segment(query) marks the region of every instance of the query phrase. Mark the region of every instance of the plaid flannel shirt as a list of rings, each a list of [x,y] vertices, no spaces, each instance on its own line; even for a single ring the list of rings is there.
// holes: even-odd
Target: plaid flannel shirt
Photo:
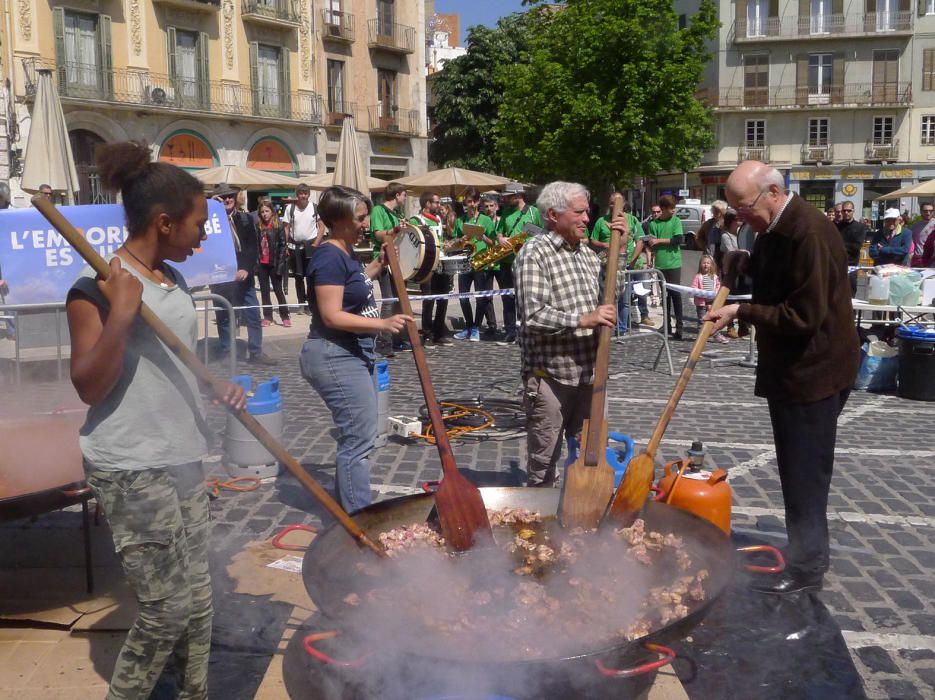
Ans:
[[[548,231],[534,237],[521,248],[514,264],[515,290],[519,326],[518,339],[521,352],[523,373],[549,377],[562,384],[573,386],[592,383],[597,343],[597,336],[593,329],[578,328],[580,316],[597,308],[601,302],[601,263],[596,253],[582,240],[574,250],[556,233]]]

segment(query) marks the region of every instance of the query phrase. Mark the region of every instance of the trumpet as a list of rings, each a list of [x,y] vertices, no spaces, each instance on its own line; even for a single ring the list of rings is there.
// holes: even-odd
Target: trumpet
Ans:
[[[530,223],[526,223],[520,232],[510,237],[506,244],[494,246],[474,256],[471,260],[471,266],[474,271],[480,270],[497,263],[510,256],[517,253],[529,238],[544,231],[542,228]]]

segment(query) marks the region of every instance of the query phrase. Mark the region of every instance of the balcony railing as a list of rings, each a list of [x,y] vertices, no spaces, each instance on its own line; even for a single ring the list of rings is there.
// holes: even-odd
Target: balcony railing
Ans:
[[[877,107],[910,107],[912,102],[911,82],[893,83],[847,83],[841,86],[833,86],[828,92],[820,93],[807,87],[784,86],[761,88],[728,88],[718,91],[708,89],[698,92],[699,99],[718,110],[733,110],[777,108]]]
[[[868,141],[865,147],[865,161],[870,162],[893,162],[898,160],[898,151],[899,143],[898,138],[883,142],[879,142],[875,140]]]
[[[763,162],[769,162],[769,146],[762,144],[757,145],[743,144],[738,147],[738,163],[747,160],[757,160]]]
[[[734,20],[733,39],[737,43],[787,39],[826,39],[830,37],[853,37],[901,34],[912,34],[913,12],[875,12],[862,14],[795,15],[791,16],[773,17],[751,23],[746,18]]]
[[[358,117],[358,107],[355,103],[332,99],[326,104],[324,114],[324,126],[341,126],[346,116],[350,116],[354,118],[355,126],[360,128]]]
[[[801,150],[801,161],[803,164],[810,163],[830,163],[833,159],[833,147],[831,144],[819,145],[812,145],[807,143],[802,145]]]
[[[353,43],[355,39],[355,23],[353,14],[326,9],[321,10],[322,24],[322,39],[344,43]]]
[[[41,68],[51,69],[58,93],[65,101],[107,103],[157,110],[168,110],[244,117],[255,116],[286,121],[321,124],[321,101],[318,95],[311,93],[256,89],[239,83],[207,82],[132,69],[114,69],[106,74],[97,65],[72,63],[58,64],[37,59],[23,59],[26,99],[34,98],[37,86],[37,70]]]
[[[384,108],[381,104],[368,107],[369,123],[369,131],[378,133],[404,135],[417,135],[419,131],[419,116],[417,110],[396,110]]]
[[[297,27],[301,23],[301,19],[296,2],[292,0],[242,0],[242,15],[244,20],[267,25]]]
[[[152,0],[156,4],[161,4],[167,6],[195,12],[209,13],[218,11],[220,8],[220,0]]]
[[[368,46],[372,48],[378,48],[398,53],[411,54],[415,49],[415,27],[383,21],[379,19],[369,19],[368,24]]]

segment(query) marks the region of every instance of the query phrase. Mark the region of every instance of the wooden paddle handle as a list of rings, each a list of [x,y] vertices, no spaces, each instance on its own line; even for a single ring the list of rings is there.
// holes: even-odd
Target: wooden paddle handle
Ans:
[[[675,387],[657,423],[645,452],[654,458],[659,445],[672,416],[683,393],[693,373],[695,367],[713,330],[714,325],[713,321],[706,321],[702,325],[688,358],[681,372]],[[711,311],[715,311],[721,308],[730,292],[727,286],[722,285],[719,290],[711,306]]]
[[[407,323],[415,364],[425,400],[443,471],[446,474],[459,474],[431,379],[424,351],[415,321],[410,319]],[[387,256],[394,285],[403,313],[414,318],[405,280],[401,272],[395,244],[384,247]]]
[[[596,466],[606,446],[599,439],[601,430],[606,421],[604,416],[609,368],[610,345],[613,329],[604,325],[597,327],[598,341],[595,363],[588,432],[584,441],[584,466]],[[621,243],[620,233],[612,229],[607,259],[602,305],[613,305],[616,299],[617,273]],[[611,222],[623,212],[623,196],[618,196],[615,200],[611,216]]]
[[[239,421],[279,462],[283,463],[293,475],[358,542],[381,556],[386,556],[384,550],[370,539],[342,508],[258,421],[244,409],[236,411],[223,403],[228,384],[217,378],[153,311],[143,303],[140,309],[140,315],[165,345],[169,347],[192,372],[198,380],[208,387],[213,397],[224,404]],[[108,279],[110,266],[47,198],[37,195],[31,199],[33,205],[61,234],[102,279]]]

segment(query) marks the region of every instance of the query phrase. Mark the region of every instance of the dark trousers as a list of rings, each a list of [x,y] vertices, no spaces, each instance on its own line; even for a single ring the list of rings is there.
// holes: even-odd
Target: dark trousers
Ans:
[[[309,251],[302,243],[296,245],[295,250],[290,250],[289,267],[290,276],[294,277],[296,291],[297,301],[299,305],[305,305],[311,292],[310,288],[306,294],[306,281],[305,274]]]
[[[511,294],[502,296],[504,320],[504,328],[507,333],[516,332],[516,312],[515,297]],[[512,265],[512,261],[508,263],[501,263],[499,270],[494,271],[494,276],[500,289],[512,289],[514,286],[514,279]]]
[[[260,262],[257,269],[257,275],[260,286],[261,297],[264,318],[273,321],[273,309],[271,308],[270,287],[275,295],[279,306],[280,317],[284,320],[289,319],[289,311],[283,287],[283,277],[275,272],[271,266]]]
[[[789,544],[785,554],[787,570],[794,575],[814,576],[824,574],[829,568],[829,539],[827,519],[827,503],[832,474],[838,417],[851,391],[847,389],[821,400],[809,403],[769,400],[768,404],[773,431],[785,509],[786,526]]]
[[[491,271],[480,270],[458,274],[458,293],[468,293],[473,285],[475,291],[489,291],[492,287],[493,275]],[[465,323],[465,328],[469,330],[475,327],[479,327],[491,304],[491,297],[479,297],[476,301],[476,314],[472,311],[471,299],[461,299],[460,304]]]
[[[445,323],[448,305],[448,299],[435,301],[422,301],[422,329],[424,337],[431,337],[436,340],[444,337],[447,331]],[[429,280],[420,285],[420,290],[423,295],[432,294],[447,294],[452,290],[452,276],[435,272]]]
[[[649,318],[648,303],[647,301],[650,295],[649,293],[645,295],[637,295],[637,304],[641,315],[641,319]],[[631,284],[635,284],[642,281],[647,288],[652,285],[652,281],[647,273],[639,273],[631,276]]]
[[[679,292],[667,289],[665,324],[665,328],[666,332],[672,332],[671,322],[674,317],[675,327],[674,332],[681,333],[683,326],[683,313],[682,296]],[[681,270],[677,268],[673,269],[660,270],[667,284],[680,284],[681,278]]]

